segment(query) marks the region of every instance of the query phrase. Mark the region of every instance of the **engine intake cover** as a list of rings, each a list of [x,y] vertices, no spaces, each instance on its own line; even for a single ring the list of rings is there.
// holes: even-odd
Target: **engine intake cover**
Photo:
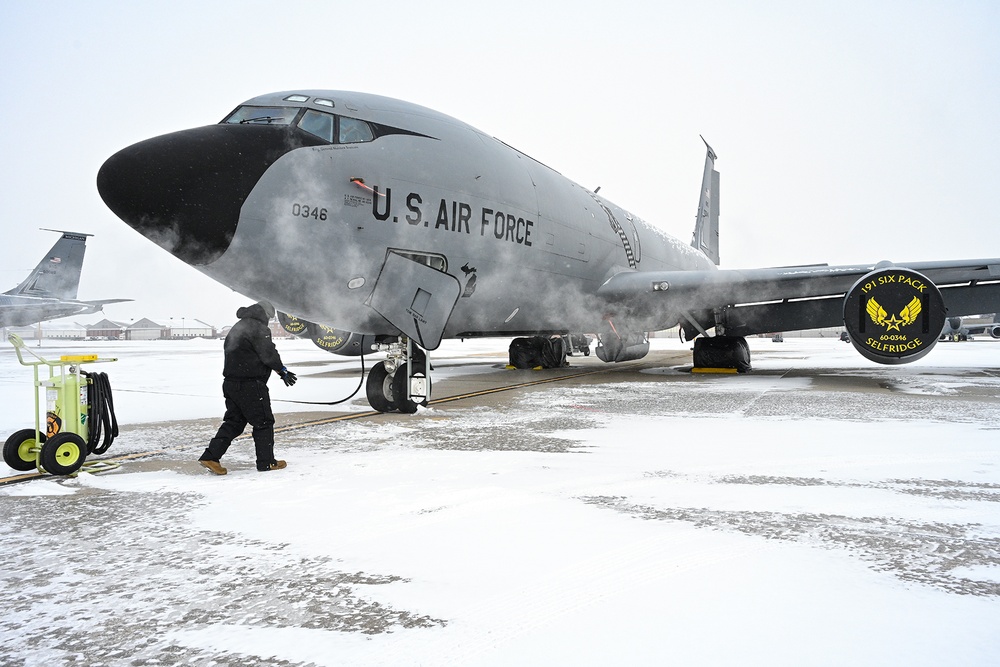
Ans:
[[[288,333],[295,336],[302,336],[307,334],[310,323],[295,316],[278,311],[277,318],[283,329]]]
[[[279,322],[285,331],[296,336],[308,338],[313,341],[315,345],[329,352],[347,356],[357,356],[363,354],[369,354],[375,351],[376,337],[372,335],[355,333],[338,329],[325,325],[315,323],[278,311],[277,316]]]
[[[881,364],[899,364],[912,362],[926,355],[936,343],[944,325],[946,310],[940,291],[928,278],[912,270],[900,268],[885,268],[875,270],[858,280],[847,293],[844,303],[844,322],[854,347],[868,359]]]

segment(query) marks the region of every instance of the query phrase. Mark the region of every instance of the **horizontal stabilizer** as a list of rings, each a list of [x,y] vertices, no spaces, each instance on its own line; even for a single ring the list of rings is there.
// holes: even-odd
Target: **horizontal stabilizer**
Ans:
[[[134,301],[131,299],[105,299],[101,300],[88,300],[80,302],[94,307],[98,310],[102,310],[103,306],[115,303],[128,302]]]

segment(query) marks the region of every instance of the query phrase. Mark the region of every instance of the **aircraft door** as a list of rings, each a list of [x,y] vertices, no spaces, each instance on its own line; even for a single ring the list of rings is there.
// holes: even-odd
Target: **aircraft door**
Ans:
[[[440,344],[444,330],[461,293],[461,283],[452,275],[390,250],[383,265],[368,303],[377,312],[425,350],[435,350]]]

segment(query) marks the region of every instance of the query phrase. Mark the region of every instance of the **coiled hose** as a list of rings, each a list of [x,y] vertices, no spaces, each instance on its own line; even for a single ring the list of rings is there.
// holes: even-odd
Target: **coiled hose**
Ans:
[[[89,427],[88,453],[99,455],[105,453],[119,433],[118,423],[114,410],[111,388],[107,374],[102,372],[91,372],[81,371],[81,374],[87,376],[89,380],[87,384],[87,399],[89,407],[88,423]]]

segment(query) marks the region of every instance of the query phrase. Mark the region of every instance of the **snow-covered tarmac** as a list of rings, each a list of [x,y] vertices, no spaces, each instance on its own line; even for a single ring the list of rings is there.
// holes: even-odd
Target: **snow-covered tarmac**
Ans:
[[[411,415],[359,419],[278,433],[276,451],[290,466],[276,473],[256,473],[250,441],[237,441],[224,461],[231,474],[212,477],[194,462],[222,415],[219,341],[74,344],[120,360],[99,369],[110,375],[123,432],[108,455],[161,449],[167,452],[102,475],[41,479],[0,488],[0,665],[199,665],[995,665],[1000,648],[1000,341],[942,344],[915,365],[877,367],[837,340],[787,338],[784,344],[753,338],[753,375],[695,376],[680,369],[690,360],[679,342],[654,340],[662,363],[500,394],[492,400],[446,403]],[[291,390],[272,380],[272,398],[327,401],[344,397],[358,385],[357,360],[331,356],[302,341],[278,341],[279,351],[301,379]],[[447,342],[435,356],[435,385],[497,372],[508,341]],[[0,435],[31,425],[31,377],[5,342],[0,350]],[[355,401],[330,409],[275,402],[276,411],[358,412],[368,409],[362,393]],[[52,359],[64,350],[45,347],[33,350]]]

